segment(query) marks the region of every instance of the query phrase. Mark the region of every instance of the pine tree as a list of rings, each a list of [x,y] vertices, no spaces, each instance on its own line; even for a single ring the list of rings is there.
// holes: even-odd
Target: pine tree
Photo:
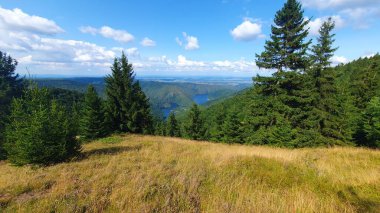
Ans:
[[[203,121],[201,117],[201,113],[197,104],[194,103],[191,108],[188,114],[187,120],[187,124],[185,127],[185,129],[187,136],[194,140],[198,140],[203,139],[205,131],[203,124]]]
[[[87,89],[87,93],[85,94],[85,98],[83,110],[80,125],[81,123],[81,129],[83,136],[87,139],[93,139],[105,136],[106,133],[104,125],[104,119],[103,104],[101,99],[98,95],[93,85],[89,85]]]
[[[10,117],[10,122],[6,128],[6,142],[5,146],[10,162],[16,165],[34,164],[43,165],[47,165],[63,161],[77,154],[80,150],[80,145],[75,138],[76,134],[76,130],[72,128],[72,121],[63,107],[59,105],[56,101],[49,99],[49,91],[45,89],[32,88],[27,90],[22,98],[15,99],[12,104],[12,109]]]
[[[24,85],[24,81],[15,72],[17,65],[17,61],[12,58],[7,54],[0,51],[0,160],[5,158],[6,154],[3,148],[4,138],[4,134],[5,126],[8,120],[8,116],[10,112],[10,108],[12,99],[21,96]]]
[[[169,116],[166,123],[167,126],[166,131],[168,136],[173,137],[179,137],[181,136],[180,127],[174,113],[172,111],[169,115]]]
[[[121,59],[115,58],[112,69],[112,74],[106,77],[106,85],[107,107],[106,119],[112,132],[122,132],[145,133],[150,133],[152,130],[152,119],[149,102],[146,96],[141,89],[139,83],[135,81],[135,76],[132,64],[129,63],[124,53],[122,53]]]
[[[304,11],[302,9],[302,5],[296,0],[288,0],[284,5],[282,9],[277,12],[275,16],[274,23],[271,28],[272,32],[270,38],[271,40],[266,41],[265,47],[265,51],[259,55],[256,55],[257,58],[256,63],[260,68],[275,69],[279,72],[290,70],[304,70],[308,67],[309,61],[306,53],[311,42],[312,41],[304,42],[308,35],[308,31],[307,26],[310,20],[305,20],[303,16]]]

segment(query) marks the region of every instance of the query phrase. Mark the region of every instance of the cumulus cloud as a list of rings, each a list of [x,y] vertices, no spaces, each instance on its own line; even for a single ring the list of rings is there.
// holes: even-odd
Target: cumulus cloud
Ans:
[[[316,36],[314,35],[319,35],[319,30],[324,22],[328,20],[329,17],[325,16],[325,17],[316,18],[316,19],[310,21],[308,25],[308,26],[310,29],[309,31],[311,35]],[[335,26],[337,29],[341,28],[345,26],[345,22],[341,16],[337,15],[335,16],[331,16],[332,20],[335,24]]]
[[[200,48],[199,44],[198,39],[197,37],[188,35],[186,32],[183,32],[182,34],[185,41],[184,42],[179,38],[177,36],[176,41],[176,43],[180,46],[185,46],[183,47],[187,50],[193,50],[198,49]]]
[[[114,29],[108,26],[103,26],[100,28],[96,28],[89,26],[83,26],[85,27],[80,27],[79,29],[82,33],[86,33],[94,35],[96,35],[98,34],[106,38],[109,38],[119,42],[127,43],[132,41],[134,40],[134,36],[128,32],[124,30],[120,30]]]
[[[24,13],[22,10],[17,8],[12,10],[5,9],[0,6],[0,28],[4,30],[16,32],[26,32],[40,34],[46,34],[51,35],[61,33],[65,31],[54,22],[54,21],[41,17]]]
[[[231,35],[232,35],[234,39],[242,41],[250,41],[255,40],[255,39],[264,37],[264,35],[262,33],[262,28],[261,24],[252,22],[251,20],[244,20],[241,24],[236,27],[231,31]]]
[[[152,47],[156,46],[156,42],[152,40],[147,37],[146,37],[141,41],[141,45],[145,47]]]

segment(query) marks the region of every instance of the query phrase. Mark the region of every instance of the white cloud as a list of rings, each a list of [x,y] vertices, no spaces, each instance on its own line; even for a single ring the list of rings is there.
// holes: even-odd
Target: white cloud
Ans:
[[[369,27],[375,21],[380,18],[380,0],[301,0],[304,6],[315,9],[324,10],[333,10],[345,19],[347,23],[358,29],[364,29]]]
[[[4,30],[12,31],[17,32],[27,32],[39,34],[46,34],[51,35],[61,33],[65,31],[60,27],[53,21],[45,18],[33,15],[29,15],[25,13],[20,9],[17,8],[12,10],[5,9],[0,6],[0,28]]]
[[[255,23],[254,23],[250,20],[244,20],[243,22],[231,31],[231,35],[232,35],[234,39],[242,41],[249,41],[256,40],[254,39],[265,37],[263,36],[261,27],[262,28],[261,24]]]
[[[132,48],[126,49],[126,52],[127,56],[132,57],[139,57],[140,55],[140,54],[138,50],[138,48],[134,47]]]
[[[156,42],[146,37],[141,41],[141,45],[145,47],[151,47],[156,46]]]
[[[94,35],[98,34],[104,36],[102,37],[113,39],[113,40],[121,42],[126,43],[130,42],[134,40],[134,36],[128,32],[124,30],[120,30],[114,29],[108,26],[102,26],[102,27],[98,29],[90,26],[84,26],[79,29],[82,33],[86,33]]]
[[[180,54],[177,58],[178,62],[177,65],[180,66],[205,66],[205,63],[201,61],[195,61],[187,60],[185,56],[181,55]]]
[[[177,36],[175,40],[178,45],[181,46],[183,45],[183,43]]]
[[[324,22],[328,20],[329,17],[325,16],[326,17],[317,18],[313,20],[310,21],[308,25],[310,34],[314,36],[319,35],[319,30]],[[335,24],[335,26],[337,29],[341,28],[345,26],[345,22],[342,18],[341,16],[337,15],[333,16],[331,16],[332,20]]]
[[[342,56],[333,56],[330,61],[331,61],[331,62],[333,66],[341,64],[345,64],[350,62],[350,60]]]
[[[184,44],[184,48],[187,50],[193,50],[198,49],[200,48],[199,44],[198,39],[197,37],[188,35],[186,32],[184,32],[182,33],[185,40],[185,42],[184,42],[180,39],[177,36],[176,41],[176,42],[179,46],[183,46]]]

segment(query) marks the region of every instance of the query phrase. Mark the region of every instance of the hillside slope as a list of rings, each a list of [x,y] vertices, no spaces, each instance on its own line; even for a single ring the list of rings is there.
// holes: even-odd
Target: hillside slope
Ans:
[[[13,167],[4,162],[0,162],[0,212],[181,212],[359,212],[378,212],[380,208],[380,151],[354,148],[308,149],[291,150],[275,148],[219,144],[189,141],[180,139],[148,136],[127,135],[125,136],[115,136],[84,145],[83,156],[74,161],[44,168]]]

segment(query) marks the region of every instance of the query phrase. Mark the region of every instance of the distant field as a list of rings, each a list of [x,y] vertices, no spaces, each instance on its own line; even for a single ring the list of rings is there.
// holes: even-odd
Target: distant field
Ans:
[[[307,149],[292,150],[275,148],[219,144],[161,137],[130,135],[107,138],[84,145],[83,156],[74,161],[44,168],[14,167],[0,161],[0,212],[180,212],[380,212],[380,151],[357,148]]]

